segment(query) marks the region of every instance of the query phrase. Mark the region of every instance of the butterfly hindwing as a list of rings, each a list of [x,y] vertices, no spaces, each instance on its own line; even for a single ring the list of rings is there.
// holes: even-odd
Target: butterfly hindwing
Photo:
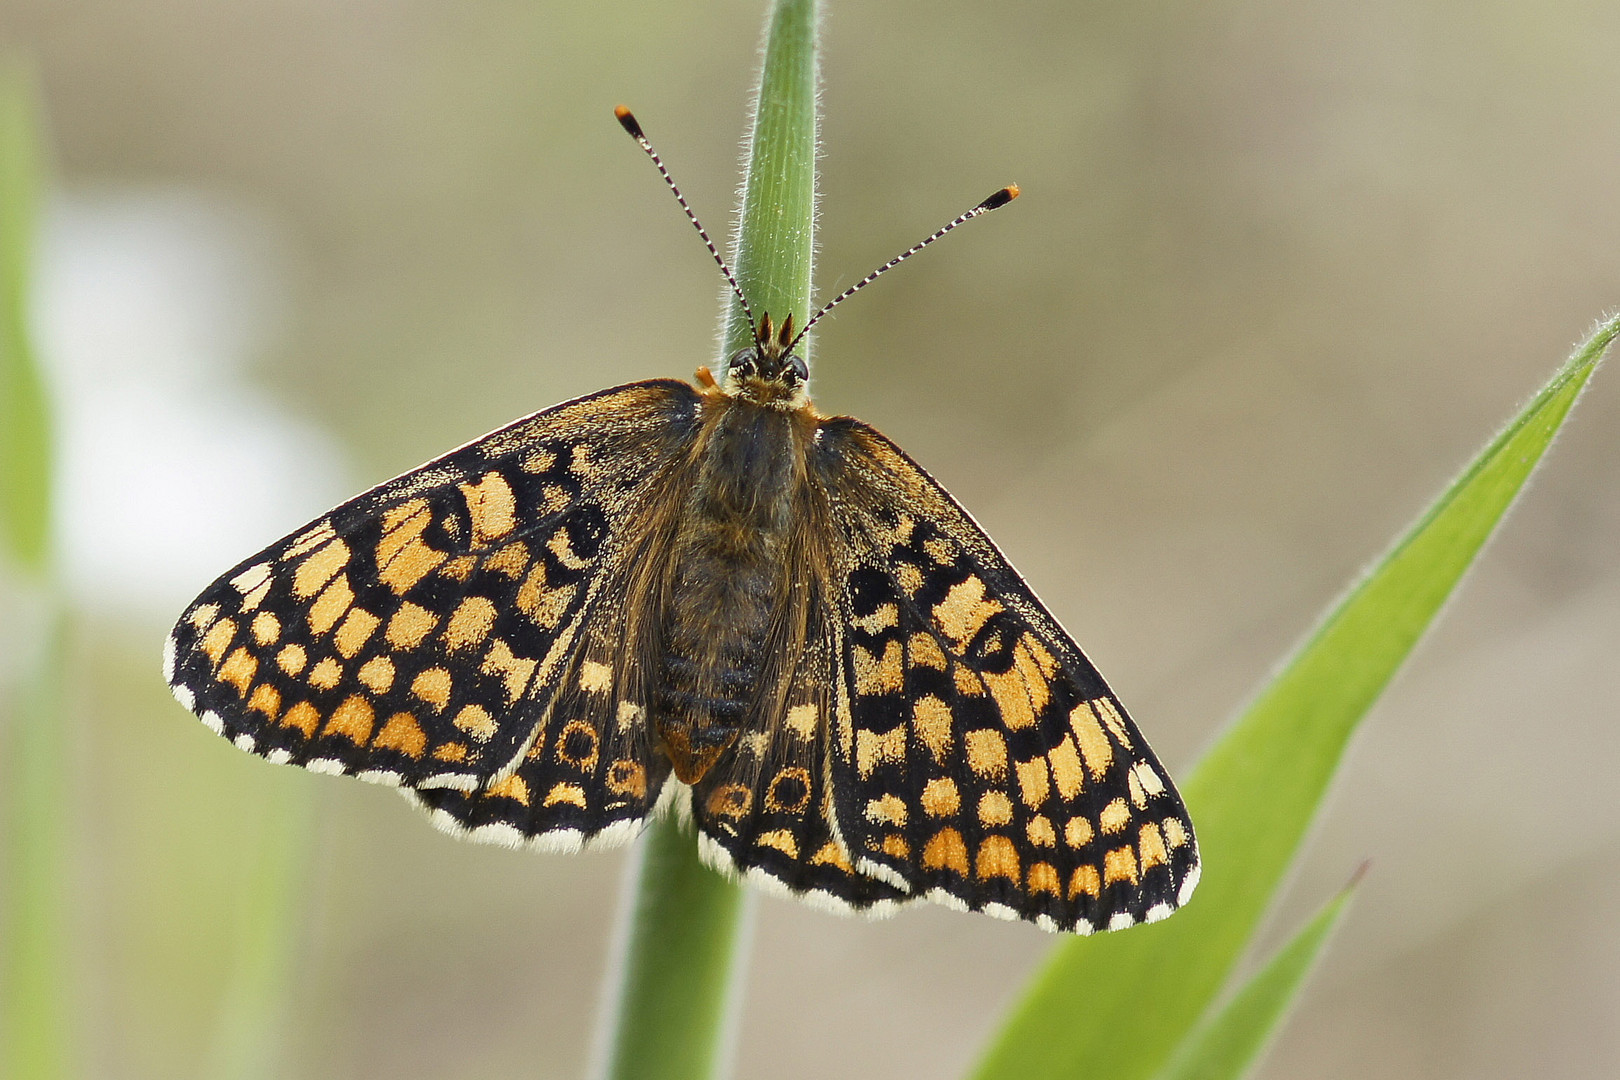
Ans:
[[[817,467],[825,479],[832,511],[834,591],[844,629],[839,681],[850,702],[847,719],[833,709],[830,741],[836,820],[859,871],[902,879],[916,895],[1081,933],[1161,919],[1185,901],[1197,879],[1198,861],[1191,825],[1169,778],[1101,677],[971,518],[895,445],[863,423],[840,418],[824,425]]]
[[[705,861],[766,887],[837,910],[886,911],[908,898],[905,887],[859,872],[834,824],[834,795],[827,744],[828,717],[835,709],[838,644],[837,626],[815,594],[813,574],[800,573],[800,602],[809,610],[790,609],[789,617],[804,616],[803,642],[787,652],[795,660],[783,675],[784,694],[776,695],[761,710],[758,730],[743,737],[692,790],[692,809]]]
[[[534,414],[365,493],[236,567],[206,589],[181,618],[166,645],[166,675],[180,700],[236,745],[275,760],[420,789],[515,788],[533,751],[571,745],[563,733],[577,705],[596,702],[602,657],[586,655],[592,637],[583,630],[605,586],[620,580],[648,512],[686,460],[697,425],[698,394],[683,382],[658,380],[614,388]],[[595,767],[622,761],[648,765],[646,747],[616,743],[612,732],[596,729]],[[596,807],[598,821],[577,815],[556,827],[612,823],[605,806]],[[645,814],[640,796],[619,807],[623,813]],[[571,746],[587,760],[576,728]],[[620,767],[621,788],[637,788]],[[649,765],[644,789],[659,782]]]

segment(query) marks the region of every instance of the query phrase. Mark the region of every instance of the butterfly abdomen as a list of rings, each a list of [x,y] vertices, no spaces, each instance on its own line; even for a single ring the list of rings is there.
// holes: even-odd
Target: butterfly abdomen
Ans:
[[[754,716],[766,674],[771,627],[788,591],[786,551],[795,520],[793,499],[803,476],[798,417],[792,413],[722,398],[714,403],[675,540],[663,604],[660,669],[655,696],[655,726],[664,750],[683,783],[699,780]]]

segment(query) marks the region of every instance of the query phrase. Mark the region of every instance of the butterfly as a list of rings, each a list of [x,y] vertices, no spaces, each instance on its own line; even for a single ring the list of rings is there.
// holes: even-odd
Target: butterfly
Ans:
[[[703,861],[771,890],[839,909],[880,913],[919,898],[1080,934],[1159,920],[1187,901],[1200,873],[1194,830],[1170,778],[1100,674],[975,522],[929,474],[869,424],[815,410],[796,343],[830,307],[962,222],[1011,201],[1006,188],[825,305],[802,329],[748,313],[754,342],[691,383],[662,378],[611,388],[537,412],[359,495],[226,572],[188,607],[164,645],[164,673],[177,698],[211,729],[265,759],[398,787],[443,829],[471,839],[554,851],[623,844],[662,810],[691,816]],[[619,119],[670,179],[633,117],[621,107]],[[745,310],[748,301],[698,224]]]

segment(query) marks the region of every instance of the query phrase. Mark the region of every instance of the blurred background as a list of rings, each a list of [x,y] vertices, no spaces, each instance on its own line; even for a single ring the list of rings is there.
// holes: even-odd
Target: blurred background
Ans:
[[[60,419],[59,528],[75,603],[71,911],[85,1074],[129,1079],[225,1076],[244,970],[289,986],[279,1076],[351,1078],[576,1077],[584,1065],[625,857],[518,854],[455,842],[384,789],[272,767],[212,736],[170,699],[157,673],[161,635],[187,600],[220,571],[347,495],[528,411],[620,381],[686,374],[713,354],[718,275],[651,168],[610,116],[631,103],[713,233],[727,232],[762,3],[262,2],[9,0],[0,11],[0,44],[36,65],[55,154],[34,320]],[[825,21],[820,293],[828,296],[1005,182],[1026,197],[889,276],[817,331],[816,403],[875,423],[932,470],[985,525],[1107,675],[1173,771],[1185,767],[1313,620],[1557,365],[1598,315],[1620,303],[1619,6],[1593,1],[1165,4],[831,3]],[[1620,1074],[1620,724],[1620,384],[1603,371],[1522,504],[1358,738],[1273,932],[1286,932],[1370,858],[1362,895],[1262,1074],[1265,1078],[1595,1076]],[[1052,940],[1037,929],[925,907],[871,923],[761,898],[741,1019],[740,1076],[934,1077],[960,1074]],[[267,958],[244,943],[267,850],[285,852],[291,951]]]

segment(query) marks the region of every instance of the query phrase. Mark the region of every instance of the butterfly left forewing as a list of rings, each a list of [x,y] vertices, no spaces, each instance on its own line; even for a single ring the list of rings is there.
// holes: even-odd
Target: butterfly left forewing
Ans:
[[[580,630],[611,567],[624,561],[650,502],[684,461],[696,428],[697,394],[683,383],[661,380],[606,390],[535,414],[361,495],[241,564],[206,589],[184,614],[165,645],[165,672],[178,698],[236,745],[274,760],[403,786],[478,789],[507,775],[531,744],[584,640]]]
[[[1163,769],[1102,678],[973,521],[933,480],[883,436],[856,420],[836,419],[824,424],[816,466],[832,508],[833,571],[845,640],[840,678],[850,700],[847,724],[834,723],[831,738],[836,819],[859,871],[897,876],[919,895],[1061,929],[1088,932],[1163,918],[1188,898],[1198,873],[1196,845],[1184,807]]]

